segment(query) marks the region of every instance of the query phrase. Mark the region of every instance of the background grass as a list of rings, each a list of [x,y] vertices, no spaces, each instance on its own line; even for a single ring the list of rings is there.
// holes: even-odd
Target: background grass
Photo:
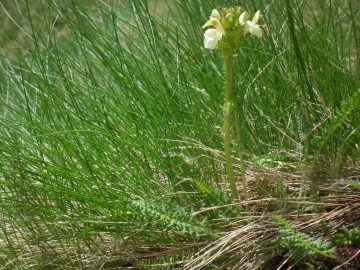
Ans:
[[[222,148],[223,71],[221,59],[217,52],[203,49],[203,25],[213,8],[222,6],[218,1],[86,1],[27,1],[2,3],[2,50],[0,74],[1,86],[0,170],[1,180],[1,262],[4,269],[93,269],[132,266],[143,267],[139,264],[162,253],[164,246],[181,263],[185,263],[207,240],[217,238],[221,226],[217,219],[240,217],[241,208],[193,216],[200,208],[227,204],[231,202],[227,194]],[[262,23],[268,26],[263,39],[251,38],[235,57],[235,78],[237,97],[243,109],[242,136],[246,160],[266,167],[278,167],[284,171],[297,170],[306,178],[325,181],[346,175],[346,167],[358,165],[360,107],[359,82],[359,7],[355,1],[312,1],[248,2],[245,7],[251,12],[261,9],[264,14]],[[166,265],[148,267],[163,270]]]

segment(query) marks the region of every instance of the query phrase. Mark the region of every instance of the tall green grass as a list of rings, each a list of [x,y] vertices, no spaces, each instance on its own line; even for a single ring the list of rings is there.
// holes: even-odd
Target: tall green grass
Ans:
[[[111,260],[111,255],[98,249],[110,236],[120,256],[114,259],[119,267],[130,261],[125,248],[150,242],[179,248],[181,241],[200,243],[215,236],[218,229],[206,215],[192,215],[202,207],[229,203],[226,190],[221,128],[223,116],[224,84],[222,62],[219,55],[203,48],[203,25],[213,9],[221,6],[219,1],[112,1],[94,1],[87,8],[74,1],[41,1],[41,8],[34,11],[32,3],[19,0],[24,9],[15,4],[11,7],[14,21],[22,21],[21,38],[15,39],[5,35],[9,42],[1,57],[0,77],[1,115],[0,129],[1,225],[0,261],[4,269],[95,268]],[[266,159],[304,163],[323,167],[329,164],[334,177],[341,175],[341,167],[359,158],[359,73],[359,7],[343,1],[315,2],[285,1],[248,1],[245,7],[250,11],[263,10],[264,22],[268,27],[262,40],[251,40],[239,51],[234,64],[235,88],[240,94],[238,98],[244,111],[242,129],[245,158],[257,162]],[[220,214],[228,218],[237,216],[238,210]],[[91,253],[102,254],[91,259]]]

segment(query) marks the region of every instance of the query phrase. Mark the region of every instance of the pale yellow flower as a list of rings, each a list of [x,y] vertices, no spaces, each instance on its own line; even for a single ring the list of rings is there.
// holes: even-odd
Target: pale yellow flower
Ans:
[[[239,23],[244,26],[244,30],[243,32],[244,36],[249,33],[258,37],[262,37],[262,31],[261,27],[257,24],[258,20],[262,17],[260,13],[260,10],[258,10],[251,21],[247,20],[249,16],[247,13],[248,12],[244,12],[240,15],[239,19]]]
[[[211,50],[215,48],[218,42],[222,37],[225,33],[225,32],[222,25],[220,21],[220,16],[219,12],[215,9],[214,9],[208,22],[207,22],[201,27],[204,28],[208,26],[213,26],[216,28],[214,29],[209,29],[205,31],[204,36],[205,38],[204,43],[204,47]]]

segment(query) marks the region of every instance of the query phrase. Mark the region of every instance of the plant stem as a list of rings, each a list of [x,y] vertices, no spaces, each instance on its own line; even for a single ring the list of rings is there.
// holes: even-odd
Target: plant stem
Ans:
[[[241,141],[241,137],[240,118],[240,107],[238,102],[235,102],[234,108],[235,112],[235,122],[237,134],[238,141],[239,147],[239,157],[240,161],[241,177],[242,181],[243,189],[244,200],[247,200],[248,196],[247,195],[247,188],[245,176],[245,169],[242,151],[243,150],[243,146]],[[240,104],[242,104],[242,99],[241,102]]]
[[[230,133],[230,119],[233,100],[233,94],[232,61],[232,54],[224,54],[223,56],[224,60],[226,80],[225,94],[224,123],[224,134],[225,132],[224,141],[225,157],[226,161],[227,173],[233,199],[235,200],[239,200],[239,197],[235,183],[231,154]]]

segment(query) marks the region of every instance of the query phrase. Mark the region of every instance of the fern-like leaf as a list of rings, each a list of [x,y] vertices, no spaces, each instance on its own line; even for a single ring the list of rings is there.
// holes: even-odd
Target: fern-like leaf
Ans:
[[[151,222],[155,222],[159,227],[179,233],[199,236],[201,234],[209,234],[211,233],[208,227],[205,226],[205,221],[200,222],[193,217],[193,211],[189,211],[184,208],[183,207],[169,204],[163,201],[157,201],[149,199],[142,200],[132,200],[130,203],[133,207],[139,210],[144,216],[147,221]]]

